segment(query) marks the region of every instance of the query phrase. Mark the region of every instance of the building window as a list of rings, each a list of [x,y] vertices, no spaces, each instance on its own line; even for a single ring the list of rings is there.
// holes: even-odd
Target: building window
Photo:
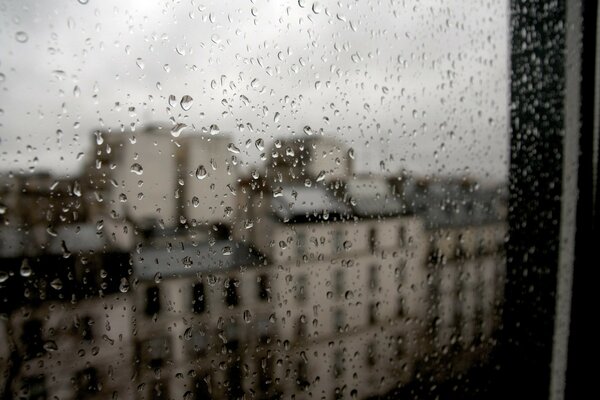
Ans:
[[[239,304],[239,300],[237,288],[239,284],[238,280],[234,278],[230,278],[226,283],[226,292],[225,301],[227,306],[234,307]]]
[[[157,315],[160,311],[161,306],[160,301],[160,289],[156,286],[151,286],[146,289],[146,304],[145,311],[146,315],[151,316]]]
[[[337,349],[334,353],[333,368],[333,374],[334,378],[338,379],[342,377],[343,373],[343,354],[342,350]]]
[[[344,234],[343,229],[339,228],[334,230],[333,235],[334,233],[334,249],[335,253],[340,253],[343,249],[344,238]]]
[[[400,359],[404,357],[406,353],[406,349],[405,338],[403,334],[400,334],[396,336],[395,351],[395,355],[397,359]]]
[[[369,324],[372,325],[376,324],[377,320],[377,307],[376,303],[371,302],[369,305],[368,312]]]
[[[368,282],[370,290],[373,292],[377,290],[378,284],[378,273],[376,264],[369,267],[369,282]]]
[[[45,350],[43,346],[42,323],[39,319],[30,319],[23,324],[23,329],[21,337],[21,340],[25,348],[25,358],[28,359],[36,358],[45,354]]]
[[[377,359],[376,348],[376,342],[372,341],[368,343],[366,350],[366,358],[367,364],[369,367],[373,367],[376,363]]]
[[[26,397],[19,397],[19,400],[23,398],[29,400],[43,400],[47,399],[47,392],[44,375],[40,375],[33,377],[28,377],[23,380],[21,388],[22,392]]]
[[[211,378],[209,374],[199,373],[194,383],[194,400],[212,400],[212,391],[210,387]]]
[[[337,299],[341,298],[343,296],[344,288],[344,271],[340,269],[336,269],[334,275],[334,294]]]
[[[271,290],[268,275],[264,274],[261,274],[258,278],[258,296],[260,300],[265,301],[270,301],[271,297]]]
[[[309,387],[308,372],[308,363],[301,359],[297,362],[296,366],[297,376],[297,386],[300,390],[304,390]]]
[[[163,379],[158,380],[154,380],[151,385],[150,390],[150,398],[153,400],[165,400],[169,399],[169,389],[167,381]]]
[[[302,259],[306,254],[306,233],[304,232],[297,232],[296,242],[297,246],[296,245],[297,257],[298,259]]]
[[[204,284],[203,282],[199,282],[193,285],[193,298],[192,302],[193,306],[193,312],[197,314],[205,313],[206,307],[206,297]]]
[[[405,300],[403,296],[399,296],[398,298],[397,305],[398,303],[397,310],[397,316],[400,317],[404,317],[406,314],[406,309]]]
[[[77,398],[83,398],[96,392],[100,391],[98,375],[97,368],[89,367],[77,373],[75,377],[77,396]]]
[[[92,326],[94,323],[93,319],[89,316],[84,316],[84,317],[76,319],[74,326],[74,328],[81,339],[85,341],[89,341],[93,340],[93,331]]]
[[[399,246],[402,247],[406,246],[406,230],[405,226],[400,226],[398,234],[399,232],[398,240]]]
[[[259,385],[262,392],[267,392],[271,388],[273,381],[274,371],[273,364],[273,358],[268,356],[260,358],[258,368],[259,374]]]
[[[344,311],[340,308],[336,308],[333,315],[334,319],[334,328],[336,332],[340,332],[344,329],[345,319]]]
[[[369,248],[372,253],[376,250],[377,244],[376,230],[375,228],[371,228],[369,229],[368,238]]]
[[[307,276],[304,274],[300,274],[297,279],[296,290],[296,297],[298,301],[298,302],[303,303],[306,301],[307,295]]]
[[[302,315],[298,318],[296,330],[296,335],[298,339],[302,339],[306,338],[307,329],[306,328],[306,319],[305,315]]]

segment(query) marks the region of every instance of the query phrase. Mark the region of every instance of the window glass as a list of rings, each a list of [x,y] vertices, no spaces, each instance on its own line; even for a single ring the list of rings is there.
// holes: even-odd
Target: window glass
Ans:
[[[0,2],[0,348],[0,395],[9,398],[269,399],[284,398],[401,398],[431,393],[445,399],[447,388],[481,386],[495,366],[506,295],[509,198],[510,38],[510,9],[507,1],[290,1],[104,1],[36,2],[27,0]]]

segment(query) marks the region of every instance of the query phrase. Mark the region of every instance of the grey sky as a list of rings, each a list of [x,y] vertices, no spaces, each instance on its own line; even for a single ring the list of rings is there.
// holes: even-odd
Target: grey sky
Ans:
[[[61,174],[76,172],[86,156],[77,156],[89,147],[91,129],[124,127],[126,132],[147,122],[170,120],[187,124],[198,132],[214,123],[230,134],[243,152],[239,158],[250,164],[258,162],[258,150],[253,146],[243,147],[248,139],[264,138],[267,143],[278,136],[303,135],[303,125],[335,135],[355,149],[358,169],[380,171],[382,159],[388,173],[404,168],[424,173],[469,173],[481,177],[505,178],[507,171],[508,143],[508,35],[507,4],[502,1],[355,1],[351,2],[273,1],[89,1],[85,6],[74,0],[62,2],[12,1],[0,3],[0,169],[50,169]],[[195,99],[187,113],[178,106],[169,109],[168,98],[172,93],[178,100],[185,94]]]

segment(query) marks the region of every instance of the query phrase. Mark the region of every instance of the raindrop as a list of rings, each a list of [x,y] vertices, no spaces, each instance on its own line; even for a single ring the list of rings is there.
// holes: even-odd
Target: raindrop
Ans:
[[[145,65],[142,59],[141,58],[137,58],[136,61],[137,66],[142,70],[144,69]]]
[[[348,241],[344,241],[343,243],[343,247],[345,250],[349,250],[352,246],[352,242]]]
[[[215,124],[212,124],[209,129],[210,136],[211,135],[216,135],[220,133],[219,127]]]
[[[204,166],[202,165],[201,165],[197,167],[195,174],[197,178],[197,179],[202,180],[207,177],[207,172]],[[197,197],[196,200],[197,201],[198,201]]]
[[[261,138],[260,138],[256,140],[255,143],[256,148],[260,151],[263,151],[265,147],[264,142],[265,141]]]
[[[27,277],[31,276],[32,272],[32,270],[29,264],[27,259],[23,259],[20,269],[20,275],[23,277]]]
[[[197,196],[193,196],[192,201],[192,203],[193,207],[197,208],[199,206],[200,202],[198,197]]]
[[[5,271],[0,271],[0,283],[2,283],[8,280],[9,276],[9,274]]]
[[[326,173],[325,171],[321,171],[318,175],[316,179],[316,182],[320,182],[324,180]]]
[[[349,158],[354,160],[355,159],[355,155],[354,150],[353,148],[350,148],[347,153]]]
[[[58,350],[58,348],[57,343],[51,340],[49,341],[48,341],[43,344],[43,348],[47,351],[49,351],[49,352]]]
[[[154,276],[154,280],[157,284],[161,282],[162,280],[162,274],[159,272],[157,272]]]
[[[138,163],[133,163],[135,164],[132,164],[130,168],[131,168],[131,172],[135,173],[137,175],[141,175],[143,174],[143,170],[142,166]]]
[[[71,255],[70,251],[68,249],[64,240],[62,240],[61,243],[61,249],[63,253],[63,258],[69,258]]]
[[[224,248],[223,246],[222,253],[224,255],[230,255],[232,254],[232,250],[230,246],[225,246]]]
[[[73,184],[73,188],[72,190],[73,194],[77,197],[81,197],[82,195],[80,183],[77,181],[76,180]]]
[[[52,280],[50,284],[53,289],[57,290],[61,290],[63,286],[62,282],[59,278],[55,278],[57,279]]]
[[[184,95],[181,100],[180,103],[181,108],[185,111],[188,111],[191,107],[193,102],[193,98],[192,97],[188,95]]]
[[[174,137],[179,137],[181,133],[187,126],[186,124],[182,123],[177,123],[176,125],[172,127],[171,131],[171,135]]]
[[[186,340],[190,340],[192,337],[192,329],[193,328],[189,327],[185,330],[184,335],[184,339]]]
[[[121,278],[120,284],[119,287],[120,292],[125,293],[129,291],[130,286],[128,280],[125,278]]]
[[[243,314],[243,318],[246,323],[250,323],[252,319],[252,316],[250,310],[245,310]]]
[[[314,134],[314,132],[310,126],[306,126],[303,128],[303,132],[307,135],[310,136]]]
[[[280,186],[273,190],[273,197],[279,197],[283,196],[283,188]]]
[[[322,11],[321,6],[320,7],[319,3],[315,2],[314,4],[313,2],[312,9],[313,13],[318,14]]]
[[[15,39],[20,43],[26,43],[28,40],[28,35],[26,32],[20,31],[15,34]]]
[[[168,103],[171,107],[175,107],[177,104],[177,100],[175,95],[169,95],[168,99]]]
[[[229,143],[227,147],[228,151],[235,154],[239,154],[240,152],[239,148],[234,145],[233,143]]]

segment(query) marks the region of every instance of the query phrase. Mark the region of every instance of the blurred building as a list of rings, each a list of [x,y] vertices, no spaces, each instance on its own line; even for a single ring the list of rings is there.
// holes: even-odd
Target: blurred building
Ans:
[[[214,136],[183,132],[176,138],[171,133],[171,128],[163,125],[148,125],[132,133],[97,131],[94,137],[94,153],[86,169],[86,174],[96,191],[99,201],[103,202],[105,211],[114,219],[125,219],[141,229],[160,231],[165,228],[201,225],[217,222],[230,221],[235,217],[232,213],[235,202],[236,163],[235,150],[232,146],[230,138],[224,134]]]
[[[503,294],[506,194],[501,186],[483,188],[468,178],[354,175],[351,150],[324,136],[277,141],[270,150],[267,163],[247,176],[238,176],[235,155],[227,136],[172,136],[167,127],[151,126],[133,134],[96,132],[92,158],[78,184],[64,182],[65,192],[39,194],[29,213],[18,211],[21,188],[46,185],[28,182],[4,185],[0,249],[4,267],[0,273],[0,289],[7,319],[4,328],[9,351],[0,354],[0,366],[11,394],[25,398],[181,398],[190,399],[255,397],[261,399],[284,398],[366,398],[392,392],[411,381],[416,372],[432,370],[441,378],[467,369],[491,350]],[[28,250],[29,235],[39,229],[46,234]],[[34,204],[51,204],[57,197],[59,204],[39,209],[53,218],[37,216]]]

